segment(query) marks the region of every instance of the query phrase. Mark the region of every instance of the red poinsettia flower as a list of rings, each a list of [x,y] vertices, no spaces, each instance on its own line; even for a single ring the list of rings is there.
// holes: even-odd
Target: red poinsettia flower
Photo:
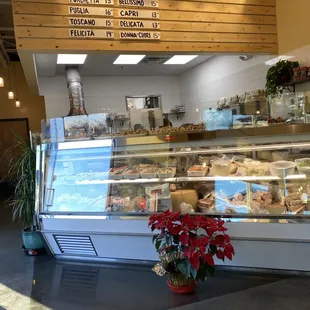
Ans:
[[[175,260],[186,258],[194,269],[198,271],[202,266],[206,265],[214,267],[214,255],[219,259],[223,260],[226,258],[231,260],[235,252],[229,236],[225,233],[226,229],[224,221],[206,217],[207,216],[192,216],[188,214],[184,215],[168,211],[161,214],[154,214],[150,217],[149,224],[152,230],[160,230],[159,234],[155,235],[156,244],[156,248],[160,256],[163,261],[175,256]]]

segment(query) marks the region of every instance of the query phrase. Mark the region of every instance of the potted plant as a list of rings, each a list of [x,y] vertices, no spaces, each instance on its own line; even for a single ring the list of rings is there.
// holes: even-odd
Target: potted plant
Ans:
[[[152,215],[149,220],[149,226],[152,231],[158,232],[152,237],[161,262],[155,265],[153,269],[159,276],[168,275],[167,285],[175,292],[182,294],[193,292],[197,281],[205,281],[208,274],[213,275],[215,267],[214,256],[224,261],[225,257],[231,260],[234,254],[234,249],[230,242],[230,237],[225,233],[228,229],[224,227],[224,221],[210,218],[203,216],[192,216],[188,214],[184,215],[168,211],[162,213]]]
[[[8,206],[12,206],[13,217],[13,221],[21,223],[24,228],[22,232],[23,245],[28,254],[35,255],[39,252],[43,251],[44,245],[41,235],[35,224],[35,185],[36,163],[36,154],[34,149],[32,149],[29,143],[18,137],[16,137],[17,140],[16,145],[12,146],[12,150],[16,155],[9,161],[9,174],[11,178],[11,183],[14,189],[13,195],[8,200]]]
[[[275,66],[273,66],[268,70],[266,78],[266,89],[267,95],[271,96],[275,96],[277,93],[277,88],[282,85],[290,82],[293,78],[293,69],[299,67],[299,63],[297,62],[293,62],[285,60],[279,60],[281,61],[277,62]]]

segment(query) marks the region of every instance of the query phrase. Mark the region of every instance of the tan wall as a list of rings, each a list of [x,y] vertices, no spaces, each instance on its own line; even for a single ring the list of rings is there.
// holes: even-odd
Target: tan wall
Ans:
[[[276,7],[277,18],[278,36],[278,40],[279,54],[282,55],[303,47],[310,44],[309,28],[310,0],[277,0]]]
[[[15,85],[17,85],[17,89],[18,97],[21,103],[21,107],[16,109],[15,104],[15,100],[8,100],[8,92],[9,84],[8,80],[7,69],[1,66],[0,67],[0,76],[4,78],[5,82],[5,87],[0,89],[0,119],[17,118],[28,118],[29,120],[30,130],[35,131],[40,131],[40,121],[46,117],[45,108],[44,97],[35,95],[31,93],[29,89],[20,63],[18,62],[11,62],[10,67],[11,83],[14,94],[16,89]],[[15,67],[15,75],[17,84],[15,83],[14,72]]]

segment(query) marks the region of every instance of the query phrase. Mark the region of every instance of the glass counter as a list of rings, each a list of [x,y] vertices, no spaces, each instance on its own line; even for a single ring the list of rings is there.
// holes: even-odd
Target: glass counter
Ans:
[[[98,214],[130,216],[148,216],[153,212],[161,212],[169,209],[176,212],[204,214],[210,216],[228,218],[232,221],[270,219],[303,221],[309,218],[310,208],[310,150],[310,125],[289,125],[263,128],[247,128],[224,131],[162,134],[156,135],[110,138],[105,139],[44,144],[38,148],[38,183],[37,212],[47,214]]]

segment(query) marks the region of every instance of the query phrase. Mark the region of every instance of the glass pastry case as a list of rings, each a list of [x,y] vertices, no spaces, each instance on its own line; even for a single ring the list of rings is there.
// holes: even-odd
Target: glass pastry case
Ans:
[[[37,148],[37,216],[42,233],[53,254],[60,258],[100,260],[132,260],[149,261],[157,259],[151,243],[152,234],[147,227],[148,216],[153,212],[161,212],[168,209],[177,212],[197,214],[225,219],[236,248],[236,259],[230,264],[241,267],[307,270],[306,254],[304,258],[300,257],[293,263],[287,250],[302,247],[304,252],[310,251],[304,248],[304,243],[310,241],[309,231],[310,215],[310,124],[295,125],[238,129],[227,131],[203,131],[180,133],[151,134],[146,136],[107,137],[102,139],[43,144]]]

